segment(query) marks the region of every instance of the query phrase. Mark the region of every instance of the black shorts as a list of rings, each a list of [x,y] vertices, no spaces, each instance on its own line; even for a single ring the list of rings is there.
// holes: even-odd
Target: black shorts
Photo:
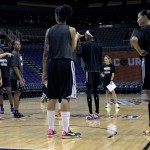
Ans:
[[[48,73],[48,78],[47,93],[47,97],[50,99],[61,99],[76,98],[76,86],[75,73],[75,69],[74,62],[72,60],[66,59],[53,59],[49,62]]]
[[[5,87],[3,88],[7,87],[11,87],[10,80],[9,78],[2,78],[2,84],[1,88],[2,88]]]
[[[143,89],[147,89],[150,90],[150,54],[147,54],[145,57],[145,76],[143,85]]]
[[[11,86],[11,90],[14,91],[22,91],[23,89],[23,87],[20,87],[19,84],[19,80],[11,79],[10,78]]]
[[[86,72],[86,84],[91,84],[96,86],[100,85],[100,72]]]

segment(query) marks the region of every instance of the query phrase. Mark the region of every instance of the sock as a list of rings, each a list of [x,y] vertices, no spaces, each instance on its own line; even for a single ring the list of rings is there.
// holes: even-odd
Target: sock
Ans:
[[[58,102],[58,109],[61,109],[61,104],[62,103]]]
[[[55,111],[51,111],[47,110],[47,117],[49,129],[50,129],[54,130],[54,126],[55,116]]]
[[[15,110],[15,113],[18,113],[18,110]]]
[[[61,112],[62,118],[62,125],[63,131],[68,132],[69,127],[70,123],[70,112]]]
[[[95,105],[96,111],[95,112],[99,114],[99,99],[98,95],[94,95]]]
[[[87,99],[88,106],[89,110],[89,113],[92,114],[93,113],[92,110],[92,98],[90,97],[88,98]]]
[[[13,106],[13,104],[10,104],[11,109]]]

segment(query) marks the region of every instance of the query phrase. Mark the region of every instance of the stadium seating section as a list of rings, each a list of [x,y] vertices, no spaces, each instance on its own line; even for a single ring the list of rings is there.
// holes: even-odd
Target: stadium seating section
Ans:
[[[21,52],[23,56],[24,60],[24,76],[26,81],[26,85],[24,89],[23,97],[29,97],[40,96],[41,94],[41,86],[42,88],[41,82],[42,60],[42,56],[44,48],[44,38],[46,30],[46,28],[25,26],[26,27],[19,26],[17,27],[9,26],[2,27],[7,33],[8,28],[15,36],[16,32],[16,29],[19,34],[19,38],[21,38],[22,42],[22,48]],[[123,25],[118,25],[109,27],[93,26],[86,25],[84,26],[77,26],[77,28],[80,33],[84,33],[87,29],[90,29],[95,30],[96,34],[99,44],[101,44],[103,49],[103,51],[108,51],[127,50],[132,50],[129,42],[129,37],[130,37],[133,30],[133,26],[127,25],[121,26]],[[130,82],[116,83],[117,85],[116,93],[137,93],[141,91],[141,83],[140,81],[138,82]],[[81,62],[78,60],[79,61],[75,61],[76,74],[77,88],[78,92],[86,92],[85,81],[85,75],[83,70],[84,70],[81,66]],[[100,85],[98,89],[100,93],[104,93],[104,91],[102,85]],[[5,50],[8,51],[8,49]]]

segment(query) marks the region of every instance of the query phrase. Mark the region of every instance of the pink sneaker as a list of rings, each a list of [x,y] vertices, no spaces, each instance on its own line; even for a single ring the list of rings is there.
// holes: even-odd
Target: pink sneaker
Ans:
[[[52,137],[52,136],[56,135],[56,131],[51,129],[48,129],[48,134],[47,135],[48,137]]]

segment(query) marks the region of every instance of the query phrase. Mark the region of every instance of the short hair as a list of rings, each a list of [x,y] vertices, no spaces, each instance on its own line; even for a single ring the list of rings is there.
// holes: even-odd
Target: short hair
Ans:
[[[12,40],[11,46],[11,50],[15,50],[14,49],[13,45],[14,46],[16,42],[17,41],[21,42],[19,41],[21,40],[15,40],[13,42]]]
[[[59,17],[59,21],[65,21],[72,15],[73,11],[72,7],[69,5],[65,5],[67,4],[60,6],[55,9],[55,15],[56,13]]]
[[[145,16],[143,15],[147,16],[148,19],[150,19],[150,10],[143,10],[138,13],[143,16]]]

